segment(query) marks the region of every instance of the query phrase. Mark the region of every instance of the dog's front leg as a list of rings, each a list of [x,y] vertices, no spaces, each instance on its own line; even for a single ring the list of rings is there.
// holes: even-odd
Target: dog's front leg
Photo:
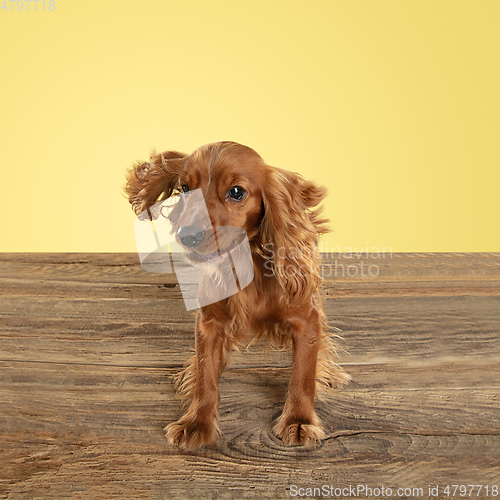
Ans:
[[[297,319],[290,321],[293,328],[293,364],[288,393],[283,412],[273,429],[274,433],[288,445],[302,445],[311,444],[321,440],[324,436],[321,423],[316,414],[314,404],[316,385],[316,367],[322,332],[321,322],[317,311],[313,310],[307,320]]]
[[[219,431],[218,422],[218,406],[219,398],[218,383],[220,375],[225,367],[228,348],[226,333],[222,324],[199,311],[196,322],[195,337],[195,348],[196,352],[191,369],[193,370],[192,381],[194,385],[189,391],[192,395],[192,401],[186,414],[176,422],[169,424],[165,429],[168,440],[182,448],[192,450],[204,445],[210,445],[215,443]]]

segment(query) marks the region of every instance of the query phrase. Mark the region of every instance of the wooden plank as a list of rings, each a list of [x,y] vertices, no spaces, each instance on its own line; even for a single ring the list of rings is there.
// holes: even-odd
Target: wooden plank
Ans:
[[[98,298],[26,296],[2,296],[2,312],[0,316],[2,343],[1,359],[20,360],[52,360],[70,362],[107,363],[111,355],[116,364],[142,365],[147,354],[147,363],[159,366],[181,365],[193,342],[194,313],[186,312],[180,300],[156,299],[109,300]],[[451,359],[455,357],[494,358],[500,350],[500,340],[498,334],[498,315],[500,296],[422,297],[403,297],[330,298],[325,301],[325,308],[332,326],[340,329],[345,341],[339,343],[351,354],[343,357],[342,361],[352,363],[398,360],[406,358],[410,361],[424,358]],[[234,355],[232,360],[238,364],[290,364],[290,359],[285,352],[272,352],[267,354],[260,348],[249,349],[253,356],[245,351]]]
[[[316,448],[286,447],[269,432],[284,403],[291,362],[289,352],[265,353],[262,344],[236,354],[221,380],[220,426],[224,434],[216,448],[187,453],[169,447],[163,438],[162,427],[182,413],[170,379],[188,356],[192,342],[193,314],[185,311],[174,277],[143,273],[134,254],[2,254],[0,262],[0,498],[290,498],[290,484],[306,487],[362,485],[427,489],[433,485],[464,484],[500,485],[500,431],[499,256],[495,254],[401,254],[378,260],[378,276],[329,276],[321,289],[331,326],[342,330],[346,351],[340,358],[354,381],[317,405],[329,436]],[[323,262],[358,266],[365,258],[330,258]]]

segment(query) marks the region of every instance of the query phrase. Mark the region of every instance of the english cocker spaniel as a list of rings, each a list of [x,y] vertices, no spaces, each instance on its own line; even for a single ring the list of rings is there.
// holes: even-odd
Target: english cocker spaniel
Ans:
[[[180,223],[178,217],[175,236],[193,262],[198,264],[203,273],[214,272],[208,262],[222,258],[224,245],[217,240],[216,227],[242,228],[248,237],[253,265],[253,280],[236,294],[200,308],[197,314],[195,329],[195,353],[176,379],[177,390],[191,402],[185,415],[165,428],[167,438],[171,443],[188,450],[215,443],[220,430],[218,425],[219,379],[228,362],[230,350],[246,340],[264,338],[271,344],[281,347],[291,343],[293,350],[293,367],[284,409],[272,430],[286,445],[308,445],[324,439],[323,427],[315,411],[315,398],[319,391],[347,382],[350,377],[335,363],[336,343],[326,332],[326,320],[318,288],[321,280],[317,245],[318,236],[328,231],[317,207],[326,195],[326,189],[306,180],[299,174],[267,165],[254,149],[232,142],[219,142],[202,146],[190,155],[172,151],[152,153],[149,162],[137,162],[128,172],[125,191],[135,212],[139,214],[173,195],[201,189],[210,220],[197,221],[195,217]],[[219,251],[215,252],[204,240],[215,237]]]

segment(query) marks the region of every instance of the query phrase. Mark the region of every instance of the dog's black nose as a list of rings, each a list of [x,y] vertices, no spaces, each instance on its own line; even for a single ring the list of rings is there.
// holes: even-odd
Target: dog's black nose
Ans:
[[[192,248],[198,247],[201,244],[205,237],[205,233],[204,229],[196,226],[185,226],[179,228],[177,232],[180,241],[185,247]]]

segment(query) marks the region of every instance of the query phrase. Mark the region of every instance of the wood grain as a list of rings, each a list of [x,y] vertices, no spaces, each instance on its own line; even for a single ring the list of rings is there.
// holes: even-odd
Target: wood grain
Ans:
[[[291,364],[289,351],[266,351],[261,344],[234,353],[228,370],[221,376],[220,424],[223,434],[216,448],[187,453],[168,447],[161,429],[181,414],[181,405],[173,389],[171,377],[189,356],[193,340],[194,313],[185,310],[175,275],[154,275],[142,271],[135,254],[0,254],[0,499],[67,498],[111,499],[116,498],[291,498],[290,484],[306,487],[365,485],[370,487],[423,488],[427,499],[429,485],[466,484],[500,485],[500,254],[395,254],[384,257],[332,255],[324,257],[322,296],[333,333],[343,332],[341,362],[354,381],[318,403],[318,410],[327,430],[327,437],[317,448],[286,447],[269,432],[284,403]],[[361,275],[376,264],[377,275]]]

